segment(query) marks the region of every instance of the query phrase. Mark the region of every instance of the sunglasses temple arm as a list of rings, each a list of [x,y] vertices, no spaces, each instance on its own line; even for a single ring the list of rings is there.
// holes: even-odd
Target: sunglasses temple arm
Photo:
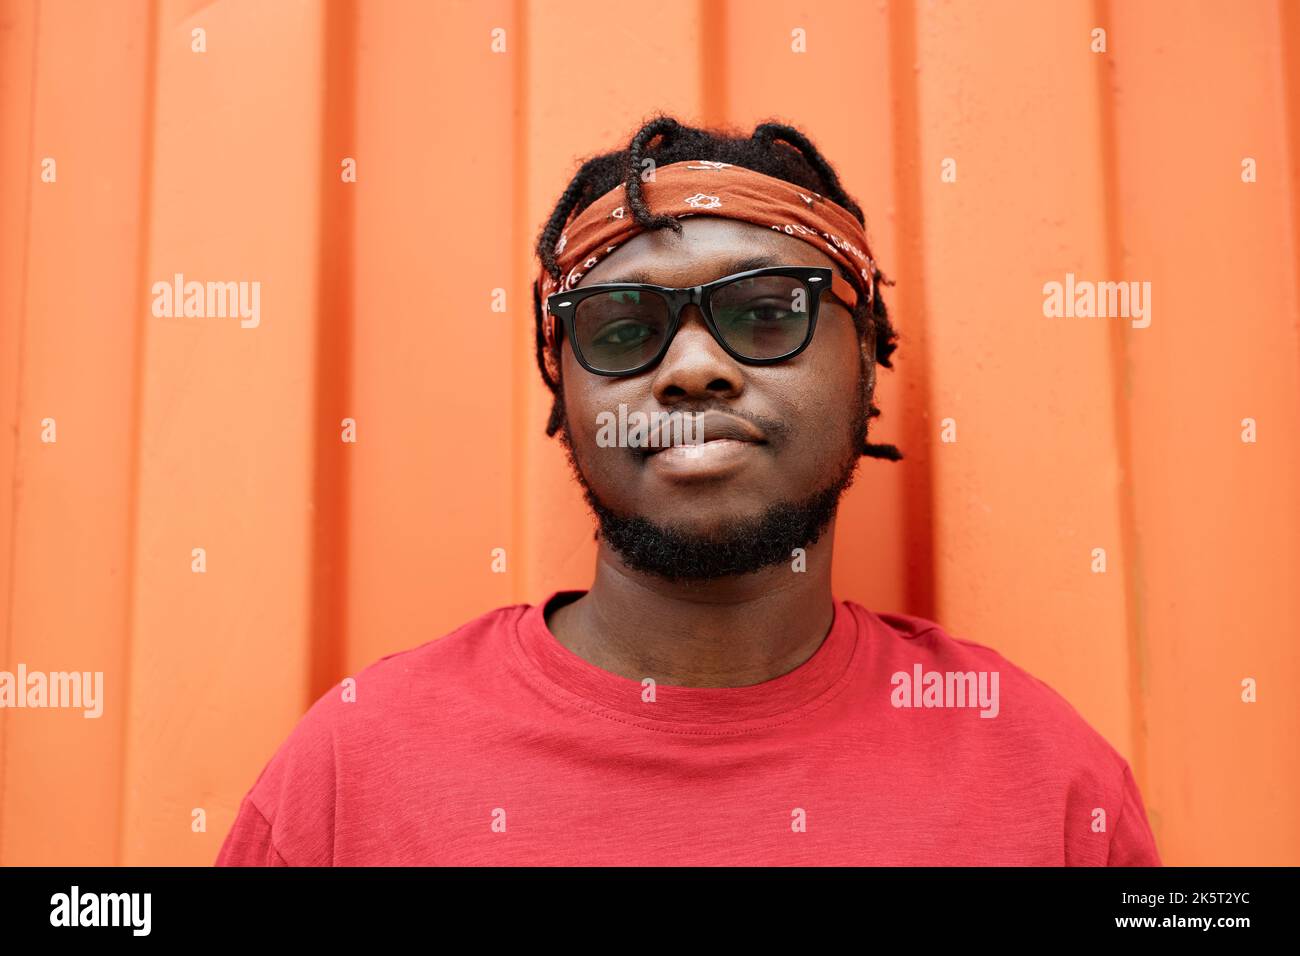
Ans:
[[[859,297],[856,289],[836,271],[832,273],[831,291],[851,309],[856,307]]]

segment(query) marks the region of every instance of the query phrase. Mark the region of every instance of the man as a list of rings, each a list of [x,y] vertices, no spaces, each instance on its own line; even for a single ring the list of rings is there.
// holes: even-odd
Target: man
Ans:
[[[263,771],[244,801],[217,863],[272,865],[1159,865],[1138,787],[1125,760],[1057,694],[988,648],[950,636],[936,623],[835,600],[830,587],[835,508],[862,454],[898,460],[896,448],[866,442],[877,363],[887,365],[893,339],[860,211],[807,137],[788,127],[765,123],[748,139],[729,138],[658,117],[638,131],[627,149],[586,162],[538,239],[542,268],[535,291],[539,367],[555,401],[548,432],[558,432],[599,525],[598,561],[591,589],[492,611],[442,638],[380,660],[358,674],[353,701],[335,689],[317,701]]]

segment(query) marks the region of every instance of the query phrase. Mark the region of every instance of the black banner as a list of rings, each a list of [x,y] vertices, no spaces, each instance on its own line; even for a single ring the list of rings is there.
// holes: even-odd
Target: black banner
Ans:
[[[456,939],[494,942],[517,933],[522,942],[549,945],[606,931],[622,946],[663,945],[689,929],[692,941],[799,934],[807,940],[851,934],[867,944],[885,929],[917,934],[918,944],[952,937],[977,942],[1011,939],[1039,940],[1047,929],[1055,942],[1100,935],[1141,941],[1208,939],[1229,946],[1260,930],[1273,935],[1289,926],[1300,869],[1172,868],[1147,869],[585,868],[452,869],[0,868],[0,917],[6,942],[40,937],[42,941],[75,935],[82,945],[150,940],[216,942],[376,939],[375,932],[423,934],[431,947]]]

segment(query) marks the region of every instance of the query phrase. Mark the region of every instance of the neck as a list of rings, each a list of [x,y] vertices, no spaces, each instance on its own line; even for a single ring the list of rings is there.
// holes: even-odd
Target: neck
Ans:
[[[750,574],[702,582],[673,582],[629,569],[602,540],[593,585],[583,597],[554,611],[546,622],[560,644],[597,667],[638,681],[648,676],[665,685],[693,687],[746,686],[774,679],[798,667],[815,653],[830,630],[834,615],[831,581],[834,524],[832,520],[817,543],[806,548],[806,570],[795,572],[790,561]]]

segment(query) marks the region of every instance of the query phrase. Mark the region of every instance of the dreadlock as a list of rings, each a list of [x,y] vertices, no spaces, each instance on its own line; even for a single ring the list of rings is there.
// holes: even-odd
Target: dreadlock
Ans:
[[[627,149],[596,156],[583,162],[539,234],[536,250],[544,268],[558,283],[561,274],[554,249],[569,219],[616,186],[624,184],[632,213],[645,230],[668,228],[681,233],[681,223],[673,216],[652,214],[643,197],[641,171],[648,160],[661,167],[683,160],[712,160],[743,167],[822,193],[866,224],[860,206],[845,192],[834,170],[805,135],[791,126],[771,122],[759,124],[748,138],[720,129],[708,130],[685,125],[672,117],[660,114],[647,121],[632,137]],[[877,292],[870,304],[860,299],[852,314],[860,336],[866,334],[868,320],[876,326],[876,363],[892,370],[890,358],[896,348],[897,335],[889,319],[879,286],[894,284],[873,264]],[[563,421],[562,383],[551,378],[544,358],[546,349],[539,292],[535,286],[533,292],[537,361],[543,380],[554,396],[546,433],[553,437]],[[866,442],[861,455],[897,461],[904,456],[894,445]],[[881,415],[872,398],[867,418]],[[852,278],[841,265],[838,270],[851,282]]]

